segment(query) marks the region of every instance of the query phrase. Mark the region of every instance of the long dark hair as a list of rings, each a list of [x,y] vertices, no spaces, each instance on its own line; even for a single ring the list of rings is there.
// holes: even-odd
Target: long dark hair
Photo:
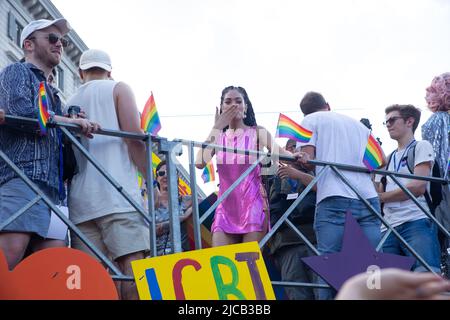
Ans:
[[[246,116],[243,121],[246,126],[253,127],[257,126],[257,124],[254,111],[251,102],[245,89],[239,86],[235,87],[236,86],[229,86],[224,89],[223,90],[221,95],[220,112],[222,112],[222,107],[224,100],[225,96],[229,91],[234,90],[238,91],[243,97],[245,105],[247,106],[247,109]],[[226,127],[225,130],[227,129]]]

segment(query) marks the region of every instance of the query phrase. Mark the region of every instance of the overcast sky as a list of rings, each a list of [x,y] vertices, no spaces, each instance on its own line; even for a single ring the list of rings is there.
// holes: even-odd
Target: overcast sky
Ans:
[[[367,0],[361,1],[351,0],[277,1],[255,0],[135,0],[121,1],[99,0],[51,0],[88,46],[109,52],[113,61],[113,78],[131,84],[137,98],[138,106],[141,110],[153,90],[162,125],[161,136],[198,140],[205,138],[213,124],[213,114],[223,88],[229,85],[239,85],[246,88],[254,107],[258,123],[274,134],[280,110],[300,123],[302,116],[299,110],[299,102],[305,93],[312,90],[322,92],[333,109],[358,119],[366,116],[374,125],[374,135],[382,138],[386,153],[395,148],[382,124],[386,106],[396,103],[411,103],[423,110],[423,121],[429,117],[424,98],[425,90],[434,76],[450,70],[450,0],[407,0],[403,1]],[[282,145],[286,139],[280,139]]]

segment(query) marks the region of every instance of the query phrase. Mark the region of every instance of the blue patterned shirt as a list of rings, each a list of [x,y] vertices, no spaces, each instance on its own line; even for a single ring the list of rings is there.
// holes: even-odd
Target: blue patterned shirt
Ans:
[[[31,180],[43,182],[53,189],[59,190],[59,159],[60,155],[58,134],[56,129],[49,129],[46,136],[39,136],[39,125],[33,127],[22,125],[10,126],[6,125],[0,126],[0,148]],[[35,66],[29,63],[15,63],[8,66],[0,72],[0,107],[4,109],[7,115],[17,116],[38,119],[38,92],[40,82],[46,81],[44,73]],[[61,103],[56,91],[47,85],[47,91],[49,110],[61,115]],[[0,185],[1,185],[18,176],[6,163],[0,160]]]

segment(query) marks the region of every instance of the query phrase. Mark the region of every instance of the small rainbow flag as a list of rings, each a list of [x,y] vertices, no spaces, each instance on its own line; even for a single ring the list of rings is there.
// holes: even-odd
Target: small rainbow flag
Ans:
[[[215,172],[214,167],[212,162],[209,162],[206,166],[203,171],[202,176],[201,176],[205,184],[206,183],[215,181]]]
[[[42,135],[46,135],[47,133],[47,124],[49,120],[50,117],[48,113],[48,102],[46,93],[45,84],[44,82],[41,82],[39,86],[38,99],[39,114],[38,117],[40,129],[40,134]]]
[[[380,167],[383,161],[382,160],[382,151],[381,147],[374,137],[370,135],[369,139],[364,156],[363,162],[366,167],[371,171]]]
[[[282,137],[286,138],[293,139],[302,143],[306,143],[309,142],[313,134],[313,132],[306,129],[301,126],[288,117],[280,113],[277,130],[276,137]]]
[[[149,133],[153,136],[157,135],[157,134],[161,129],[161,125],[154,98],[153,93],[151,93],[151,95],[144,108],[141,118],[141,127],[144,131]]]
[[[447,172],[447,176],[450,177],[450,154],[449,152],[448,161]]]

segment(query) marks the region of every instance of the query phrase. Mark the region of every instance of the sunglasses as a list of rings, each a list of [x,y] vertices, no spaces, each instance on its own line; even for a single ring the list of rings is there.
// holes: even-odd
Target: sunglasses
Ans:
[[[166,175],[166,171],[162,170],[163,171],[158,171],[157,174],[159,177],[164,177]]]
[[[53,33],[51,33],[47,35],[49,36],[43,37],[47,39],[48,39],[49,43],[53,45],[57,43],[59,41],[61,41],[62,47],[65,48],[68,46],[69,42],[67,39],[61,36],[59,36]],[[36,37],[31,37],[27,39],[29,40],[36,39]]]
[[[402,119],[404,118],[399,116],[395,116],[390,118],[384,122],[383,123],[384,126],[393,125],[398,119]]]

